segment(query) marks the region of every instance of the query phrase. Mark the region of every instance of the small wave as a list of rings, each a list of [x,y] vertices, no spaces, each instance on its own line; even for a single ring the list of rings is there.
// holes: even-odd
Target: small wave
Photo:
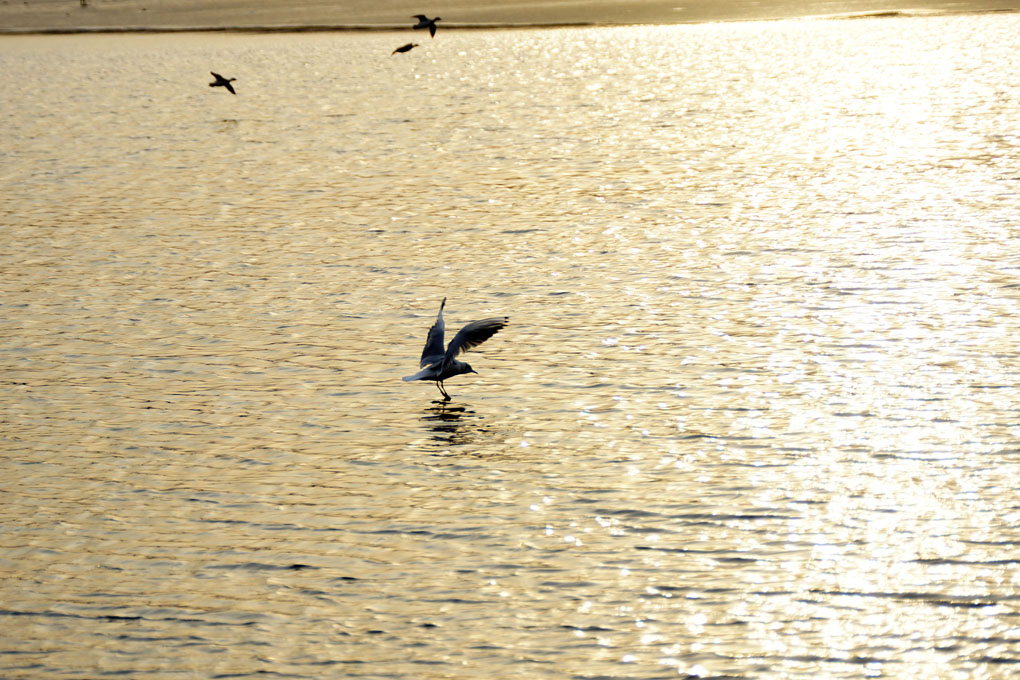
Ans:
[[[1006,602],[1013,602],[1020,600],[1020,596],[1013,595],[990,597],[982,595],[952,595],[937,593],[903,591],[897,592],[874,591],[876,592],[809,589],[811,593],[833,597],[841,597],[884,598],[903,601],[918,601],[935,606],[958,608],[982,608],[998,606]]]
[[[805,16],[804,19],[813,20],[841,20],[864,19],[897,18],[914,18],[939,16],[985,14],[1004,13],[1016,13],[1020,10],[1008,8],[981,10],[977,9],[964,9],[956,10],[925,8],[904,8],[900,9],[877,10]]]
[[[297,571],[317,568],[310,565],[300,563],[286,564],[276,564],[253,562],[244,562],[246,563],[211,565],[207,569],[226,570],[255,571]]]

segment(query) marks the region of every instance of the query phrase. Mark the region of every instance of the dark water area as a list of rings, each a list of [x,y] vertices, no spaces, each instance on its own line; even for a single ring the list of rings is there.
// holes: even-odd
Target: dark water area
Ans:
[[[420,4],[404,2],[301,0],[286,2],[270,0],[222,0],[216,3],[182,0],[153,3],[142,0],[84,0],[78,4],[65,0],[34,0],[21,3],[12,2],[0,5],[0,34],[43,33],[228,31],[289,32],[410,30],[413,16],[424,11]],[[882,0],[811,0],[807,2],[729,0],[725,2],[701,0],[679,4],[671,0],[605,0],[598,3],[578,0],[534,0],[522,3],[464,0],[429,6],[427,14],[441,16],[443,30],[569,27],[639,24],[670,24],[793,19],[897,18],[979,13],[1008,13],[1020,11],[1020,3],[981,0],[966,2],[935,1],[913,6]]]

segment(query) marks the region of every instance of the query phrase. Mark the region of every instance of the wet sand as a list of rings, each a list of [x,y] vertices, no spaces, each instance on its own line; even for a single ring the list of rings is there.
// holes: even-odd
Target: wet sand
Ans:
[[[806,2],[735,0],[607,0],[599,3],[582,0],[532,0],[528,2],[506,2],[499,0],[457,0],[435,3],[406,0],[382,3],[367,0],[296,0],[292,2],[261,0],[85,0],[85,5],[79,0],[1,0],[0,5],[0,33],[150,30],[274,30],[393,29],[410,28],[412,15],[422,13],[443,17],[444,28],[605,24],[655,24],[787,18],[791,17],[891,13],[1016,11],[1020,6],[1019,1],[929,2],[913,6],[897,0],[810,0]]]

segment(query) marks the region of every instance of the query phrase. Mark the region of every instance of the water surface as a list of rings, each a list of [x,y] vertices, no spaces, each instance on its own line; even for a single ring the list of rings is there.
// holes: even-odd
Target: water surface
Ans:
[[[401,34],[16,37],[0,40],[2,237],[0,291],[2,457],[0,667],[5,677],[667,678],[1013,677],[1020,665],[1018,408],[1020,117],[1020,21],[1011,16],[449,33],[392,58]],[[448,329],[485,316],[510,315],[511,325],[466,358],[481,374],[448,381],[449,405],[429,383],[406,384],[443,296]],[[211,69],[236,79],[237,96],[207,86]]]

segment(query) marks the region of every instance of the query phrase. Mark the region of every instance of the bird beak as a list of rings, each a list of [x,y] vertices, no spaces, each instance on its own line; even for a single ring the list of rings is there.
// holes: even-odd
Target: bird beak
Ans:
[[[468,372],[478,374],[478,372],[473,369],[472,369]]]

